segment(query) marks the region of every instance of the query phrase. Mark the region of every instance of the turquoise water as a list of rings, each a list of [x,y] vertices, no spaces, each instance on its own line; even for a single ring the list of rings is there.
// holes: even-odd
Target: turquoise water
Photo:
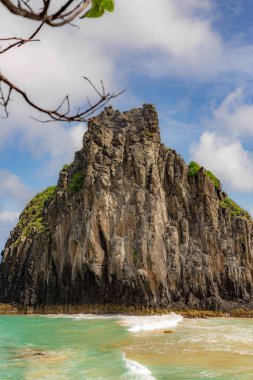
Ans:
[[[253,319],[200,319],[190,320],[174,315],[155,317],[98,316],[82,315],[72,316],[0,316],[0,380],[24,380],[38,379],[53,380],[87,380],[92,379],[107,380],[111,379],[130,380],[191,380],[195,379],[244,380],[253,380]]]

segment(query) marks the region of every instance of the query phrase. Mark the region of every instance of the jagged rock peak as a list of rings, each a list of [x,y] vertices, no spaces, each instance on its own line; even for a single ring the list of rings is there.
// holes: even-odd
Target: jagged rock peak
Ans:
[[[253,236],[252,221],[222,191],[218,180],[210,173],[193,164],[190,170],[181,157],[174,151],[161,144],[157,112],[151,104],[122,113],[108,106],[100,115],[90,119],[83,141],[83,148],[75,154],[75,160],[61,170],[57,187],[47,189],[32,200],[21,215],[20,220],[6,244],[0,269],[0,302],[14,302],[25,307],[29,306],[41,311],[49,307],[53,310],[62,306],[66,312],[76,305],[105,305],[112,305],[165,308],[172,307],[227,309],[235,307],[253,307]]]
[[[96,135],[105,133],[105,129],[109,128],[113,130],[113,132],[122,132],[123,129],[126,132],[130,132],[137,133],[141,136],[146,137],[153,137],[154,140],[158,142],[160,141],[160,133],[158,120],[158,116],[154,106],[150,104],[144,104],[142,108],[138,108],[123,112],[122,114],[119,110],[114,110],[111,106],[107,107],[97,116],[90,119],[88,123],[88,131],[96,134]]]

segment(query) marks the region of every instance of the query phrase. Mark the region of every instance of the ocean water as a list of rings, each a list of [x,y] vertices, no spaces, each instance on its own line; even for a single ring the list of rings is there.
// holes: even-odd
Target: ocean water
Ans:
[[[93,315],[53,316],[0,316],[0,379],[7,380],[45,380],[87,380],[91,379],[104,380],[116,379],[123,380],[191,380],[195,379],[244,380],[253,380],[253,319],[224,319],[220,318],[208,319],[183,319],[180,315],[170,314],[171,315],[142,317],[128,316],[97,316]]]

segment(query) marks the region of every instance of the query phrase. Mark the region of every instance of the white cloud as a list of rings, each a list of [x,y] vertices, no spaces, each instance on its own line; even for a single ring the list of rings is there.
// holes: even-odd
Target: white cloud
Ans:
[[[4,169],[0,169],[0,176],[1,180],[0,191],[0,197],[4,197],[13,199],[16,203],[21,204],[22,204],[30,198],[31,194],[31,190],[21,181],[19,177],[12,173]]]
[[[253,155],[244,149],[242,145],[239,141],[231,141],[228,137],[221,136],[215,132],[204,132],[201,137],[199,142],[191,147],[191,156],[192,160],[196,161],[207,169],[211,170],[222,182],[226,186],[233,190],[250,192],[253,191]]]
[[[19,214],[19,212],[17,211],[7,210],[3,210],[5,211],[0,211],[0,223],[13,223],[17,221]]]
[[[227,132],[236,136],[253,136],[253,104],[247,102],[247,97],[246,91],[242,88],[238,88],[227,96],[220,106],[216,109],[214,113],[214,117],[215,121],[219,127],[227,130]]]
[[[198,162],[203,166],[212,171],[219,177],[225,186],[232,190],[247,192],[253,191],[253,152],[245,146],[244,141],[249,146],[252,141],[253,133],[253,104],[249,100],[249,94],[244,88],[238,88],[227,95],[219,107],[214,110],[212,119],[205,126],[210,130],[204,132],[200,138],[199,142],[192,145],[190,150],[192,159]]]
[[[1,57],[1,66],[4,72],[31,95],[33,99],[46,106],[56,106],[66,93],[70,93],[75,104],[84,100],[86,95],[94,94],[92,88],[87,87],[81,79],[81,75],[85,75],[98,83],[100,79],[104,79],[108,89],[113,90],[121,89],[127,83],[126,70],[133,72],[145,69],[150,75],[172,75],[187,76],[192,75],[198,79],[210,79],[222,74],[238,72],[246,74],[252,78],[253,51],[251,46],[227,46],[213,24],[215,9],[211,0],[160,0],[154,4],[153,0],[117,0],[114,14],[107,14],[100,19],[95,20],[91,19],[77,20],[80,29],[67,26],[63,28],[53,28],[45,27],[39,34],[41,41],[27,44],[21,48],[11,50]],[[29,35],[35,27],[34,23],[12,15],[1,6],[1,12],[0,35]]]
[[[98,83],[100,79],[104,79],[109,90],[124,87],[124,81],[118,61],[124,66],[125,60],[130,68],[132,60],[132,55],[136,54],[139,69],[144,66],[150,73],[171,72],[172,68],[183,75],[186,68],[197,75],[204,70],[209,71],[208,67],[217,67],[222,58],[223,44],[219,35],[212,27],[212,15],[210,1],[204,0],[191,0],[186,2],[181,0],[161,0],[154,6],[153,0],[130,0],[126,1],[118,0],[114,14],[107,14],[99,20],[87,19],[79,22],[80,30],[69,26],[62,28],[53,28],[45,27],[39,34],[41,41],[27,44],[21,48],[11,50],[1,57],[1,66],[3,71],[37,101],[46,106],[52,104],[56,105],[68,91],[76,103],[87,95],[94,94],[92,89],[86,86],[81,79],[81,75],[85,75]],[[9,14],[6,10],[1,8],[1,14],[0,35],[29,35],[36,24]],[[131,70],[137,70],[134,58]],[[150,54],[148,63],[144,54]]]
[[[65,128],[59,125],[56,125],[56,130],[52,131],[51,129],[48,136],[48,140],[46,142],[43,134],[41,141],[40,141],[38,137],[38,152],[42,153],[47,151],[50,155],[50,159],[41,171],[41,175],[45,177],[53,176],[57,176],[59,172],[63,165],[72,162],[74,157],[74,153],[82,148],[83,136],[87,128],[84,124],[79,124],[73,127]],[[35,141],[31,141],[31,145],[33,145]],[[43,141],[43,145],[39,143]]]
[[[70,136],[72,140],[75,151],[77,151],[81,149],[82,147],[82,142],[83,136],[87,129],[87,128],[84,124],[80,124],[75,126],[70,129]]]

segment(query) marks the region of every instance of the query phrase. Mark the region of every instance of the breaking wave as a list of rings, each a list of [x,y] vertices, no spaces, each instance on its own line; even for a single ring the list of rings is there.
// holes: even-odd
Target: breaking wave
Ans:
[[[114,319],[119,317],[118,315],[110,314],[111,315],[107,314],[47,314],[49,315],[44,315],[44,317],[54,319],[59,319],[65,318],[63,319],[82,320],[97,320]]]
[[[148,369],[148,368],[141,364],[135,361],[126,358],[125,354],[123,354],[123,359],[125,363],[125,365],[128,370],[127,376],[128,379],[145,380],[156,380],[155,377],[153,377],[151,372]]]
[[[127,316],[121,318],[121,324],[128,326],[128,331],[133,332],[151,331],[158,330],[175,328],[183,319],[181,315],[173,313],[165,315],[159,316]]]

